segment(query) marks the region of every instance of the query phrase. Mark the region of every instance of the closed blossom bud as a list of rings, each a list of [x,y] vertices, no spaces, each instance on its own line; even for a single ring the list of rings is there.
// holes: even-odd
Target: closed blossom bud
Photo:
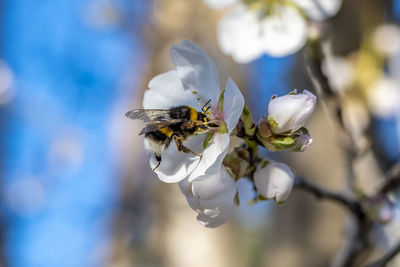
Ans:
[[[244,147],[239,147],[232,151],[231,153],[227,154],[223,161],[223,164],[226,168],[229,174],[236,180],[248,175],[249,171],[251,170],[251,168],[250,164],[251,158],[249,151]]]
[[[302,133],[295,137],[296,144],[295,145],[293,149],[293,151],[298,152],[302,152],[308,149],[312,143],[313,141],[311,137],[308,133]]]
[[[274,199],[278,204],[282,203],[286,200],[290,193],[292,189],[294,181],[294,175],[290,168],[286,164],[277,162],[270,162],[265,167],[261,166],[254,174],[254,180],[257,191],[261,196],[267,199]]]
[[[394,215],[394,203],[386,196],[381,195],[369,199],[364,203],[364,207],[366,211],[370,218],[381,223],[387,223],[391,221],[393,219]]]
[[[289,132],[294,132],[304,126],[305,123],[307,122],[315,108],[316,104],[316,96],[310,92],[306,90],[302,91],[304,92],[297,94],[295,91],[287,95],[273,98],[269,103],[268,110],[268,122],[272,131],[277,134]]]

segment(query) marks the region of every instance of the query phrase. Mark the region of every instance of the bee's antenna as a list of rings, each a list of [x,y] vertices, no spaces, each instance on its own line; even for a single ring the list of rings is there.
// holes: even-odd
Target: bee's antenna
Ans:
[[[202,110],[202,112],[206,112],[212,107],[210,106],[207,107],[211,101],[211,99],[210,99],[203,105]]]

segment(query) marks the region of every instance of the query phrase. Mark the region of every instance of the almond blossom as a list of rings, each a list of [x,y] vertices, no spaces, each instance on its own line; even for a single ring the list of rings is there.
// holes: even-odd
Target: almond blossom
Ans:
[[[293,187],[294,181],[294,175],[290,168],[286,164],[277,162],[269,162],[265,167],[261,166],[254,174],[254,182],[258,193],[262,196],[267,199],[274,199],[277,203],[281,203],[285,201],[289,195]]]
[[[228,150],[230,139],[229,134],[233,131],[237,124],[244,106],[244,99],[240,91],[232,79],[228,78],[224,92],[220,90],[220,84],[218,74],[214,63],[202,49],[192,42],[186,40],[181,43],[172,47],[171,55],[177,69],[156,76],[149,83],[149,89],[145,92],[143,103],[144,109],[167,109],[173,106],[186,105],[194,107],[201,111],[201,105],[208,102],[211,107],[209,116],[215,124],[221,125],[218,129],[214,131],[211,140],[205,145],[206,134],[195,135],[186,140],[184,145],[198,154],[202,154],[201,158],[197,155],[180,152],[173,144],[161,153],[162,159],[161,163],[155,171],[160,180],[169,183],[178,182],[188,177],[189,182],[200,179],[204,179],[217,173]],[[150,159],[150,166],[153,168],[158,164],[154,156]]]
[[[286,0],[275,1],[269,0],[203,0],[210,8],[219,9],[225,7],[232,6],[231,12],[221,19],[218,28],[218,41],[223,52],[233,57],[233,59],[239,63],[248,63],[260,57],[265,53],[272,56],[280,57],[289,55],[296,52],[302,48],[306,42],[308,37],[307,19],[303,16],[306,15],[308,19],[321,21],[333,16],[338,12],[343,0],[294,0],[290,1]]]

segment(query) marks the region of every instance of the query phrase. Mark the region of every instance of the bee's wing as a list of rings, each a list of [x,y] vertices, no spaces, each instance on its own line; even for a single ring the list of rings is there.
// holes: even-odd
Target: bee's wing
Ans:
[[[153,131],[159,130],[165,127],[167,127],[174,124],[180,123],[184,121],[183,119],[172,119],[168,121],[152,121],[148,123],[146,123],[146,125],[141,131],[139,134],[140,135],[146,134]]]
[[[169,110],[167,109],[135,109],[130,111],[129,111],[124,115],[127,117],[133,119],[139,119],[145,122],[156,122],[154,121],[163,122],[170,121]]]

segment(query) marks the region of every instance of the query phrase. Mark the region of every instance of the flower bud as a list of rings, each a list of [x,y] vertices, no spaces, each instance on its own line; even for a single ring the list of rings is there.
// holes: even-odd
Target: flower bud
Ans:
[[[364,207],[366,211],[370,218],[381,223],[387,223],[391,221],[393,219],[395,211],[394,210],[394,203],[386,196],[377,196],[367,200],[364,204]]]
[[[311,137],[308,133],[302,133],[295,137],[295,141],[296,143],[293,149],[293,151],[298,152],[302,152],[308,149],[312,143],[313,141]]]
[[[316,104],[316,96],[310,92],[304,89],[303,93],[297,94],[295,92],[284,96],[278,97],[273,98],[269,103],[268,110],[268,115],[267,119],[269,124],[272,131],[277,134],[289,132],[294,132],[303,126],[307,122],[315,108]]]
[[[242,147],[238,147],[240,148],[237,148],[226,156],[223,161],[223,165],[227,168],[228,173],[236,180],[237,180],[245,176],[247,176],[251,168],[250,163],[251,157],[249,152],[246,148]]]
[[[282,203],[286,200],[290,193],[292,189],[294,181],[294,175],[290,168],[286,164],[277,162],[270,162],[264,167],[261,166],[254,174],[254,180],[257,191],[259,194],[267,199],[274,199],[278,204]]]
[[[268,121],[268,117],[266,116],[265,116],[258,122],[257,129],[257,137],[261,140],[269,137],[274,134],[272,132]]]

